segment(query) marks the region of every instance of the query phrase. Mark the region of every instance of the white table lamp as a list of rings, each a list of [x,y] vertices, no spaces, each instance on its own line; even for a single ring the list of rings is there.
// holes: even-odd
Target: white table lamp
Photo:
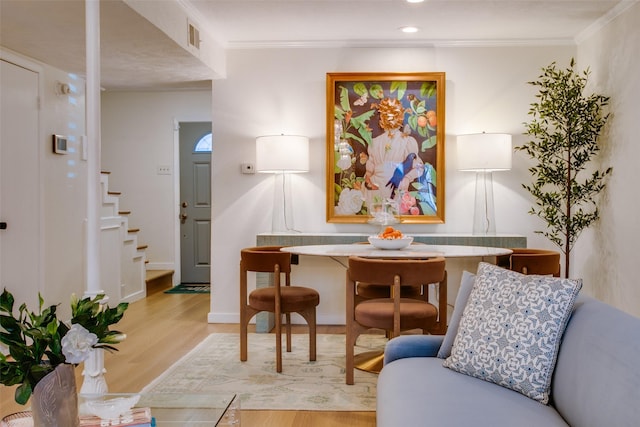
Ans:
[[[493,171],[511,170],[512,160],[512,148],[511,135],[496,133],[480,133],[457,136],[457,151],[458,171],[476,171],[476,182],[473,229],[473,235],[496,235],[492,174]]]
[[[275,173],[274,194],[274,202],[272,218],[272,232],[284,232],[295,231],[291,201],[291,183],[285,177],[291,173],[301,173],[309,171],[309,139],[303,136],[289,135],[269,135],[256,137],[256,171],[260,173]]]

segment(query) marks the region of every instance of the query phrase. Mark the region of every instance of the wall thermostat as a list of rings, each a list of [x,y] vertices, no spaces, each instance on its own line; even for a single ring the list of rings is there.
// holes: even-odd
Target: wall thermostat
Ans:
[[[53,149],[54,153],[61,154],[67,154],[68,152],[68,140],[66,136],[60,135],[53,135]]]

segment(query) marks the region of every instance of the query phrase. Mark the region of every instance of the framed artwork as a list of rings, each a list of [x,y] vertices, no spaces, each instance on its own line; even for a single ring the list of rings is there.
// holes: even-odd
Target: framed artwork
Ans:
[[[390,212],[403,223],[444,223],[445,131],[445,72],[429,72],[425,73],[327,73],[327,189],[327,221],[337,223],[361,223],[370,221],[381,211]]]

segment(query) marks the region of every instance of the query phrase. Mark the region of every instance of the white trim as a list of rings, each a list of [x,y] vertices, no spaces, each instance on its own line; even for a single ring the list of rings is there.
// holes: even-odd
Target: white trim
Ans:
[[[37,73],[42,74],[44,70],[42,64],[34,60],[28,58],[18,53],[2,47],[0,47],[0,59],[10,62],[16,65]]]
[[[173,217],[174,233],[174,264],[172,269],[174,270],[173,281],[174,286],[181,283],[181,250],[180,227],[179,217],[180,213],[180,176],[181,172],[180,168],[179,139],[179,126],[180,120],[174,117],[173,122],[174,137],[173,152],[173,171],[174,213]]]
[[[322,41],[251,41],[229,42],[227,48],[231,50],[250,49],[258,49],[305,48],[311,49],[316,48],[423,48],[446,47],[525,47],[548,46],[574,46],[577,42],[572,38],[557,38],[553,39],[507,39],[503,40],[491,39],[469,40],[454,40],[456,39],[397,41],[384,40]]]
[[[141,290],[143,291],[138,291],[131,294],[121,299],[121,302],[134,302],[138,300],[142,299],[146,297],[146,290]]]

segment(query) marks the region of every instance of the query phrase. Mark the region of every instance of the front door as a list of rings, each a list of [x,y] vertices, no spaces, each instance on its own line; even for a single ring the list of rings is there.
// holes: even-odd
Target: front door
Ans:
[[[211,122],[179,122],[180,169],[180,183],[181,279],[182,283],[210,283],[211,195]]]
[[[39,112],[38,107],[39,85],[39,74],[35,72],[4,60],[0,61],[0,223],[0,291],[6,287],[14,296],[17,306],[24,301],[30,310],[37,311],[40,287],[41,257],[40,185],[39,150],[45,149],[39,142]]]

